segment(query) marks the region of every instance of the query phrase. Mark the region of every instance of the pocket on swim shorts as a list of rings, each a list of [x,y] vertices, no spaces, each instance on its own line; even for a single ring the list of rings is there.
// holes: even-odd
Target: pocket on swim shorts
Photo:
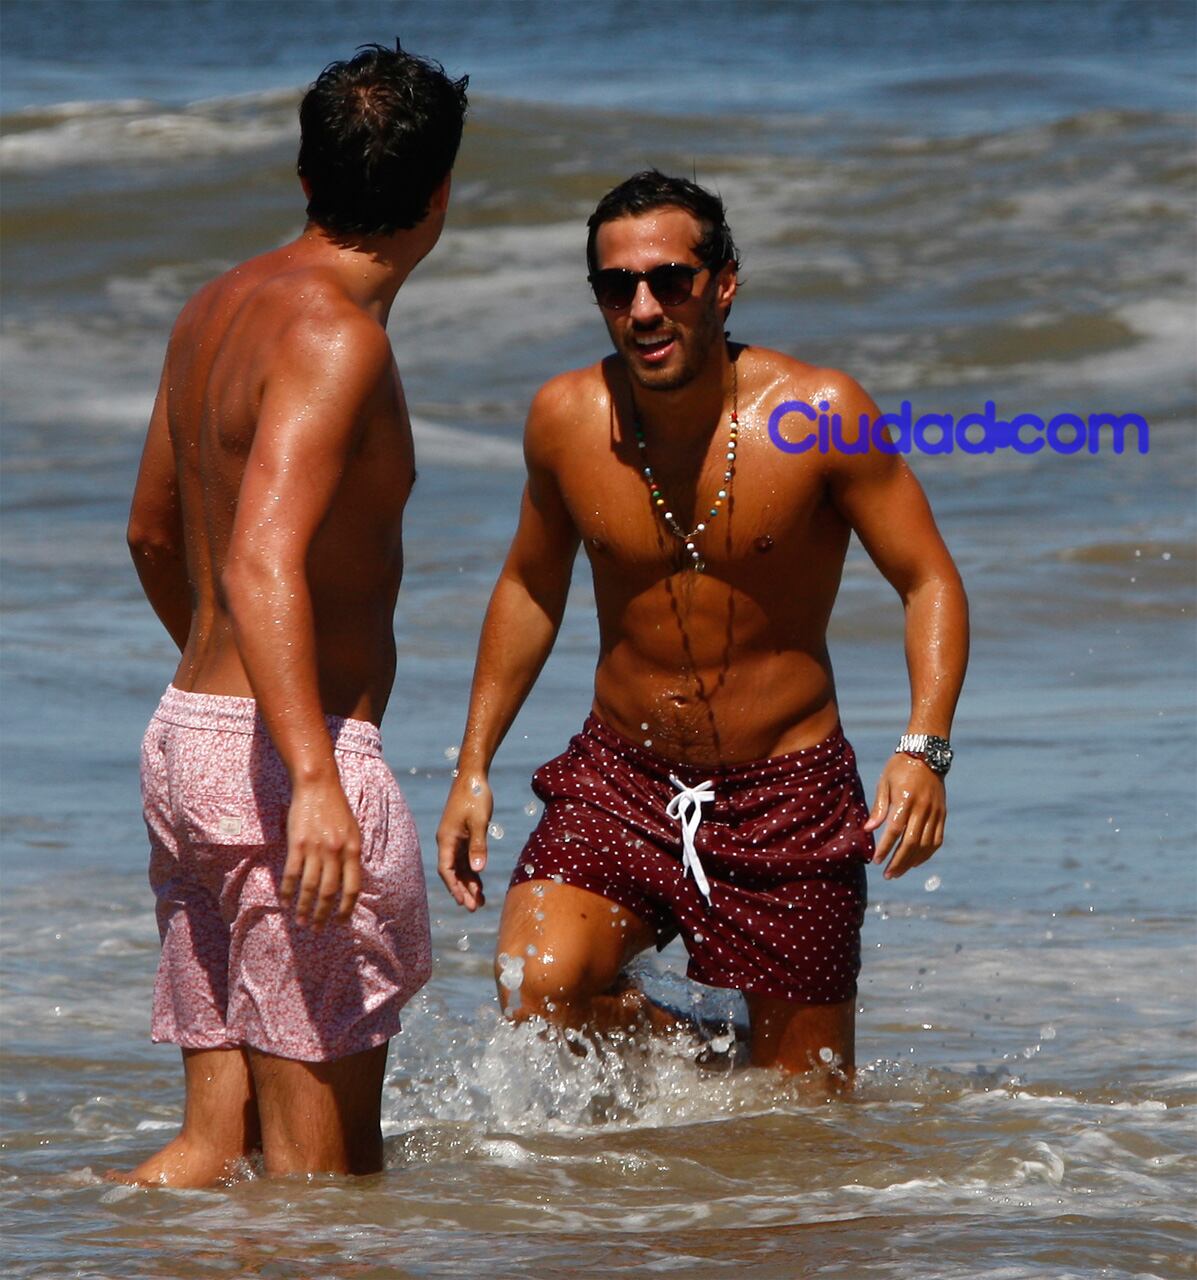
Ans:
[[[583,799],[587,792],[603,785],[605,779],[594,770],[589,758],[572,743],[562,754],[545,763],[532,775],[531,788],[535,795],[545,804],[564,799]]]
[[[196,792],[176,797],[175,810],[175,825],[179,837],[194,846],[221,846],[238,847],[275,845],[282,840],[285,832],[286,807],[275,795],[257,796],[250,790],[233,792]]]

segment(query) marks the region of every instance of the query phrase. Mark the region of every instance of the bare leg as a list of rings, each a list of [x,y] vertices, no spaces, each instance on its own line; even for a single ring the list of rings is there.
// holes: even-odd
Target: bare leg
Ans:
[[[106,1175],[110,1180],[146,1185],[159,1185],[194,1188],[210,1186],[229,1176],[234,1161],[252,1154],[259,1146],[259,1125],[253,1083],[244,1050],[237,1048],[210,1050],[182,1049],[186,1090],[184,1120],[181,1132],[154,1155],[127,1174],[115,1172]]]
[[[380,1123],[381,1095],[388,1045],[383,1045],[327,1063],[300,1062],[249,1050],[261,1119],[263,1155],[268,1175],[307,1173],[366,1174],[380,1171],[384,1163]]]
[[[789,1073],[808,1073],[814,1091],[824,1095],[840,1094],[849,1089],[854,1071],[854,1001],[823,1005],[804,1005],[745,993],[751,1020],[751,1061],[754,1067],[780,1066]]]
[[[535,1015],[562,1027],[606,1031],[651,1025],[657,1030],[677,1025],[672,1016],[652,1005],[637,988],[620,985],[620,972],[631,958],[655,942],[655,932],[635,914],[590,891],[550,881],[531,881],[510,888],[504,904],[497,945],[496,977],[501,1005],[510,1016],[521,1020]],[[522,981],[514,990],[503,984],[505,963],[509,976],[516,967],[511,961],[523,962]]]

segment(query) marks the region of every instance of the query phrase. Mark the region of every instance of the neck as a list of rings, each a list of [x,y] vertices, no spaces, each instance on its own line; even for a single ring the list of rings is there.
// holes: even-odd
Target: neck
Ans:
[[[337,274],[345,290],[354,301],[385,326],[395,297],[410,273],[432,247],[422,226],[388,235],[363,236],[351,239],[331,233],[310,222],[293,246],[321,262]]]
[[[649,389],[631,381],[631,393],[637,417],[645,428],[657,436],[676,435],[690,437],[713,430],[729,409],[733,375],[729,345],[721,338],[712,348],[711,356],[695,376],[683,386],[666,390]]]

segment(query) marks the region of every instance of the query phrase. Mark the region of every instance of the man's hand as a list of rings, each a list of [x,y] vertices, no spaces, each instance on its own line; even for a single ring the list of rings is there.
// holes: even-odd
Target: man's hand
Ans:
[[[487,859],[486,835],[493,811],[492,791],[485,779],[477,775],[460,774],[454,783],[445,807],[437,833],[439,875],[456,902],[472,913],[485,903],[480,873],[485,867]]]
[[[928,860],[942,844],[946,819],[946,798],[944,780],[920,760],[902,753],[895,753],[883,769],[878,784],[875,803],[864,829],[873,832],[889,820],[879,842],[872,862],[880,864],[891,857],[883,875],[887,879],[895,878]]]
[[[358,825],[338,780],[294,785],[287,823],[288,854],[280,887],[280,900],[288,907],[298,891],[295,913],[298,924],[311,923],[317,930],[328,920],[340,898],[334,918],[345,921],[351,914],[360,893],[361,881],[360,863],[361,839]]]

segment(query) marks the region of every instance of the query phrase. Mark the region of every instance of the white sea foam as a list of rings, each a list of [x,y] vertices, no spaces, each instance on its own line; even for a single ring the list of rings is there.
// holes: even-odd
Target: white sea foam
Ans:
[[[287,91],[212,99],[173,109],[140,99],[126,99],[113,102],[71,102],[27,111],[12,119],[49,119],[49,123],[9,130],[0,139],[0,171],[20,172],[127,161],[151,161],[157,164],[192,164],[197,158],[263,149],[299,136],[293,108],[299,93]]]
[[[1107,390],[1148,385],[1161,382],[1173,382],[1182,395],[1194,387],[1193,353],[1197,346],[1197,315],[1189,299],[1159,297],[1128,302],[1118,306],[1113,314],[1135,333],[1139,341],[1133,345],[1103,354],[1084,357],[1070,364],[1067,376],[1087,386]]]

